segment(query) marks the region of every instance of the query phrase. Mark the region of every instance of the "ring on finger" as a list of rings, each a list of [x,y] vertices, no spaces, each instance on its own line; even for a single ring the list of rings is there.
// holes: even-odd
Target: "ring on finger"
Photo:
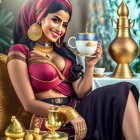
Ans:
[[[103,54],[103,49],[101,47],[101,51]]]
[[[82,131],[86,129],[84,128],[82,129],[80,130]]]

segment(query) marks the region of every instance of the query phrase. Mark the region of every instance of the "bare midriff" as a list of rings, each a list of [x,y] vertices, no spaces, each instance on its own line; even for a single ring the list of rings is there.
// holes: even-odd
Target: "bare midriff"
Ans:
[[[41,100],[51,98],[64,97],[68,97],[59,92],[55,90],[51,89],[51,90],[43,92],[40,92],[35,94],[35,98],[38,100]]]

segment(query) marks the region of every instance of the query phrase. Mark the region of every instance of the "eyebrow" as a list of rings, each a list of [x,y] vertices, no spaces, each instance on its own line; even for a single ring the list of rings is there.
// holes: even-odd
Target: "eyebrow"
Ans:
[[[57,16],[53,16],[56,18],[60,20],[61,21],[63,20],[59,17]],[[68,24],[68,22],[63,22],[66,24]]]

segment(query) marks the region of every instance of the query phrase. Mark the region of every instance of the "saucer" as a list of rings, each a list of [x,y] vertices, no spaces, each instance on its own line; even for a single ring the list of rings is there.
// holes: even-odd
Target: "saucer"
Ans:
[[[40,131],[40,135],[44,135],[49,133],[49,131]]]
[[[83,56],[92,57],[96,57],[96,55],[88,55],[80,54],[79,52],[75,52],[77,53],[73,53],[78,56]]]
[[[94,73],[93,76],[96,77],[103,77],[107,74],[105,73],[99,73],[101,74],[97,73]]]

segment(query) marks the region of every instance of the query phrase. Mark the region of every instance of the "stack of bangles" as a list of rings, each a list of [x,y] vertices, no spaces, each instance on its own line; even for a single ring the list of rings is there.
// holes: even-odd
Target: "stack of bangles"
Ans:
[[[65,125],[75,118],[77,118],[79,115],[79,113],[73,108],[69,106],[63,105],[59,107],[58,106],[54,106],[52,109],[53,110],[58,110],[59,114],[60,114],[60,118],[63,124],[64,125]]]

